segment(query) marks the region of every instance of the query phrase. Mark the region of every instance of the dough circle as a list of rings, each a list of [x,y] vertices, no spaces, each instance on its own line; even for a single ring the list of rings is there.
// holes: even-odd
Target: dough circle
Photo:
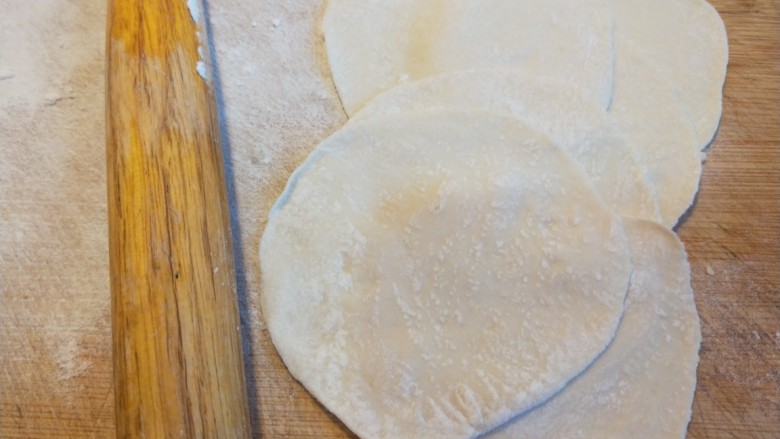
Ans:
[[[609,0],[385,0],[380,2],[361,0],[329,0],[322,27],[332,75],[347,114],[352,115],[379,93],[406,81],[412,81],[444,72],[476,68],[520,68],[528,73],[577,85],[591,99],[607,109],[612,97],[614,55],[612,31],[613,22]]]
[[[260,303],[273,341],[290,372],[320,401],[360,437],[412,438],[468,438],[490,429],[548,399],[594,360],[611,341],[620,319],[631,269],[630,252],[621,219],[609,211],[570,156],[514,118],[476,110],[420,112],[372,118],[349,124],[321,144],[294,174],[272,211],[259,249],[264,288]]]
[[[483,439],[608,438],[684,438],[690,418],[695,386],[701,333],[690,280],[690,270],[685,249],[675,234],[656,223],[625,219],[625,229],[629,240],[634,268],[624,314],[614,340],[607,349],[585,372],[543,405],[511,421],[504,426],[486,435]]]
[[[431,108],[475,108],[500,112],[519,118],[531,128],[543,132],[557,145],[570,154],[581,167],[606,204],[618,215],[660,221],[660,211],[654,188],[647,179],[645,166],[634,145],[626,141],[614,121],[605,110],[582,94],[578,88],[570,84],[538,78],[515,69],[474,69],[470,70],[445,73],[395,87],[377,97],[354,116],[353,120],[378,114],[392,114]]]
[[[710,143],[718,127],[722,111],[722,97],[728,62],[728,40],[725,26],[716,9],[705,0],[611,0],[615,16],[615,36],[617,40],[629,45],[670,84],[679,100],[686,110],[686,118],[694,134],[694,140],[698,148],[703,149]],[[636,85],[646,91],[646,84],[636,82]]]
[[[614,100],[609,112],[616,125],[631,144],[635,145],[640,158],[645,167],[648,180],[656,194],[661,213],[661,223],[669,228],[673,227],[692,204],[698,191],[701,174],[701,155],[699,146],[695,140],[693,130],[688,121],[685,108],[677,98],[671,83],[665,80],[634,47],[623,41],[616,41],[617,56]]]

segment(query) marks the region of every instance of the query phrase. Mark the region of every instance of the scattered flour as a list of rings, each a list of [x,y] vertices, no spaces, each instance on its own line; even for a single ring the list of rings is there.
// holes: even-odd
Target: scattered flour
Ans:
[[[200,23],[200,0],[187,0],[187,5],[190,12],[192,18],[195,23]]]

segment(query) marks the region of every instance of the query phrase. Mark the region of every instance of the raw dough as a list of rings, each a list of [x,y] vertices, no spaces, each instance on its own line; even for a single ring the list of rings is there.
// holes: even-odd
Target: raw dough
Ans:
[[[264,291],[260,301],[272,340],[292,375],[355,433],[365,438],[467,438],[478,434],[547,399],[591,363],[610,341],[621,317],[630,271],[630,253],[620,218],[611,213],[567,154],[514,118],[481,111],[431,111],[379,117],[350,124],[322,143],[293,175],[269,217],[260,252]]]
[[[480,69],[445,73],[418,81],[398,86],[380,95],[355,115],[355,119],[383,113],[400,113],[434,107],[445,108],[481,108],[510,114],[521,119],[530,127],[548,135],[553,142],[571,154],[581,166],[607,205],[620,215],[660,221],[660,213],[655,194],[648,181],[636,149],[624,139],[608,114],[595,103],[585,98],[575,86],[525,75],[517,70]]]
[[[692,203],[698,190],[701,168],[701,154],[697,145],[684,108],[677,99],[671,84],[658,74],[653,67],[631,46],[620,40],[616,40],[616,71],[614,100],[609,112],[629,143],[636,146],[646,170],[646,175],[657,196],[663,224],[671,229]]]
[[[635,439],[640,438],[684,438],[691,413],[701,337],[698,318],[690,283],[690,272],[685,251],[677,236],[654,223],[625,219],[625,225],[630,244],[634,267],[624,315],[614,340],[604,353],[585,372],[570,383],[566,388],[543,405],[513,420],[503,427],[486,435],[484,439],[587,438]]]
[[[521,67],[527,72],[575,84],[588,96],[606,108],[611,101],[614,58],[611,8],[607,0],[372,0],[329,0],[323,21],[323,30],[332,74],[346,112],[352,115],[377,94],[407,80],[415,80],[448,71],[490,67]]]
[[[718,127],[722,108],[722,90],[725,79],[728,59],[728,43],[725,26],[719,14],[710,4],[703,0],[611,0],[615,15],[615,35],[617,39],[632,47],[670,84],[687,111],[694,133],[694,141],[702,150],[710,143]]]

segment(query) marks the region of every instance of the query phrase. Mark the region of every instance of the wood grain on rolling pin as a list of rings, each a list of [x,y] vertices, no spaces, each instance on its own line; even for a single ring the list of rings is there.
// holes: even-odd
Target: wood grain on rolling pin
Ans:
[[[238,438],[250,436],[248,400],[245,386],[228,204],[214,95],[207,81],[195,71],[201,60],[199,32],[206,32],[193,20],[200,15],[179,0],[138,1],[116,0],[109,1],[107,47],[107,129],[109,238],[117,437],[205,437]]]

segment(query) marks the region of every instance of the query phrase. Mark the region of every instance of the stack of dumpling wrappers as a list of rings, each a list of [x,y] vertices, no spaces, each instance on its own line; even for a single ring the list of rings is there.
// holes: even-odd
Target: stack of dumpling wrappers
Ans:
[[[717,12],[704,0],[329,0],[321,21],[331,74],[349,121],[315,148],[293,174],[270,213],[260,248],[262,314],[275,346],[292,375],[353,432],[363,438],[682,438],[690,418],[701,337],[685,249],[673,230],[695,199],[705,151],[718,128],[728,53],[725,27]]]

